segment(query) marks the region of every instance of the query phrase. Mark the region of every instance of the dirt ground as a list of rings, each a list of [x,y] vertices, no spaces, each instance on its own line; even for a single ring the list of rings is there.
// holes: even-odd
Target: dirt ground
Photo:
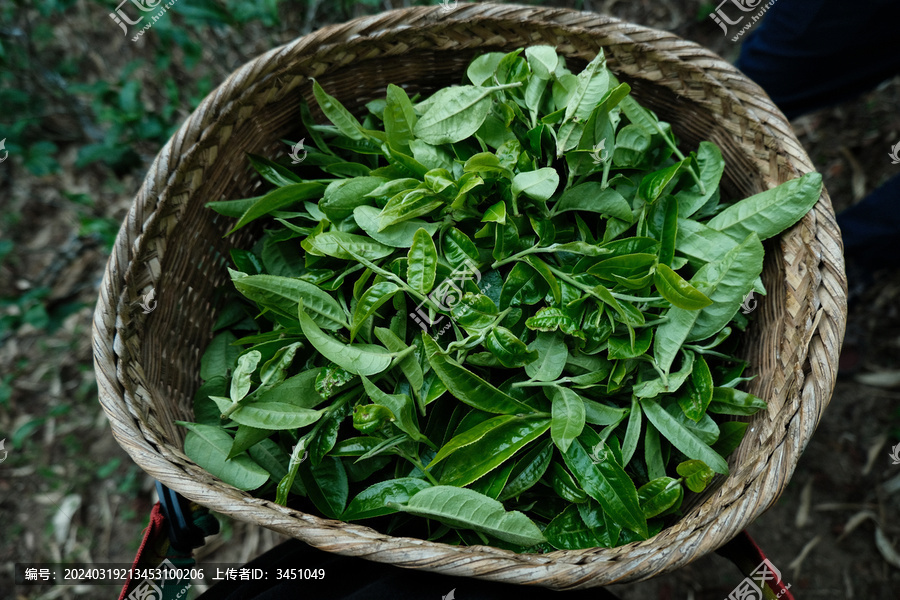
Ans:
[[[149,163],[159,148],[144,143],[135,147],[141,166],[115,174],[97,167],[75,167],[79,136],[72,132],[69,143],[59,143],[61,172],[37,177],[10,161],[0,165],[0,238],[13,242],[13,250],[0,264],[0,318],[22,318],[15,330],[0,328],[0,436],[8,453],[0,468],[0,598],[110,598],[119,593],[115,587],[12,587],[14,562],[131,563],[154,499],[151,479],[137,467],[114,440],[97,399],[90,342],[92,313],[114,229],[90,227],[95,222],[117,223],[124,217]],[[888,453],[900,440],[900,276],[894,271],[883,273],[850,315],[851,326],[860,332],[865,350],[860,374],[839,381],[818,430],[806,450],[783,497],[748,529],[783,575],[796,598],[900,599],[900,465],[892,465]],[[796,133],[821,173],[837,211],[854,204],[900,170],[888,157],[889,149],[900,140],[900,77],[850,102],[795,120]],[[729,60],[736,58],[740,45],[725,39],[711,19],[698,17],[711,7],[694,0],[596,0],[578,7],[669,31],[706,46]],[[718,600],[726,598],[743,577],[725,558],[709,555],[678,571],[646,582],[610,587],[622,600]],[[106,77],[137,53],[154,53],[153,44],[127,45],[112,35],[102,6],[94,5],[52,25],[69,50],[100,58],[74,78],[85,83]],[[251,26],[238,34],[220,30],[215,34],[229,43],[211,43],[204,48],[202,73],[216,85],[240,64],[294,35],[263,35]],[[274,545],[282,538],[257,526],[223,520],[223,531],[197,553],[202,562],[243,563]],[[295,35],[335,20],[324,4],[309,22],[303,14],[294,17]],[[24,317],[23,312],[40,311],[28,297],[42,289],[39,302],[50,321]],[[173,112],[172,123],[179,124],[191,111],[187,103]],[[154,85],[140,71],[131,75],[145,86]],[[66,130],[71,124],[62,120],[47,127]],[[78,193],[92,196],[93,204],[80,203]],[[196,69],[178,72],[180,77],[197,77]],[[558,6],[573,6],[574,2],[545,2]],[[360,13],[377,11],[370,6],[356,9]]]

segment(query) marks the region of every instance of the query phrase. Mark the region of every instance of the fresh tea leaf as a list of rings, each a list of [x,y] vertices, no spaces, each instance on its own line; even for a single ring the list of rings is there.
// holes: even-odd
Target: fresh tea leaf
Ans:
[[[427,488],[413,495],[407,503],[397,507],[405,512],[437,520],[453,527],[470,528],[493,536],[501,540],[522,546],[533,546],[546,540],[539,529],[530,518],[518,511],[506,511],[501,503],[469,489],[441,485]]]

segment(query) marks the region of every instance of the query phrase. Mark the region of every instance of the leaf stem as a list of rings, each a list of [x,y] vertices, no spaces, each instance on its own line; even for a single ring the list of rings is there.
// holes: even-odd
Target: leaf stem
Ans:
[[[636,325],[633,327],[646,327],[659,325],[668,322],[670,319],[666,316],[655,320],[649,321],[645,321],[645,323],[641,325]]]
[[[395,362],[398,362],[410,354],[415,351],[415,346],[408,346],[408,347],[398,352],[391,353],[392,357],[393,357]]]
[[[416,467],[423,472],[423,473],[433,485],[437,486],[439,483],[433,476],[425,467],[421,462],[419,458],[410,455],[398,446],[397,451],[401,456],[409,461]]]
[[[504,259],[496,261],[491,265],[491,269],[496,269],[501,266],[520,259],[527,255],[539,252],[546,251],[546,248],[542,248],[536,246],[528,248]]]
[[[505,84],[500,84],[484,88],[490,91],[496,91],[521,87],[525,84],[521,81],[513,83]]]
[[[361,385],[356,385],[336,398],[309,432],[302,436],[295,445],[290,460],[287,474],[278,482],[276,496],[276,504],[286,505],[288,492],[293,485],[302,458],[298,459],[301,452],[305,452],[307,446],[331,415],[345,404],[354,394],[359,392]]]
[[[618,300],[622,300],[636,302],[651,302],[656,301],[663,300],[663,298],[658,296],[642,297],[634,296],[610,291],[611,295]]]
[[[606,189],[608,185],[608,177],[611,166],[611,155],[604,163],[601,185],[601,189]]]
[[[646,357],[647,360],[651,365],[660,377],[660,378],[667,389],[669,385],[668,376],[659,366],[654,358]]]
[[[685,159],[684,154],[678,149],[673,140],[669,138],[662,129],[657,121],[654,121],[654,126],[663,138],[668,147],[669,147],[681,162]],[[691,165],[690,164],[688,170],[695,182],[699,187],[702,194],[706,194],[705,186],[700,178]]]
[[[709,349],[706,347],[691,345],[686,345],[682,348],[688,349],[703,355],[706,355],[724,359],[727,360],[734,360],[734,357]]]
[[[428,296],[420,293],[409,286],[405,280],[391,272],[382,268],[365,258],[346,248],[337,241],[337,245],[361,263],[376,273],[397,284],[404,292],[425,303],[436,312],[440,312],[440,307]]]
[[[514,261],[519,260],[525,256],[536,253],[554,253],[558,251],[557,248],[563,244],[554,243],[548,246],[534,246],[521,251],[504,259],[496,261],[490,267],[494,269]]]
[[[557,380],[548,382],[532,380],[517,382],[511,384],[511,388],[534,387],[540,387],[561,385],[567,383],[571,383],[571,377],[564,377]]]
[[[481,344],[490,332],[494,330],[505,318],[512,309],[512,306],[502,311],[478,336],[471,336],[465,339],[454,342],[448,345],[442,353],[447,356],[452,352],[459,350],[471,348]]]
[[[242,406],[241,402],[235,402],[223,412],[221,413],[220,418],[222,420],[228,419],[232,413]]]

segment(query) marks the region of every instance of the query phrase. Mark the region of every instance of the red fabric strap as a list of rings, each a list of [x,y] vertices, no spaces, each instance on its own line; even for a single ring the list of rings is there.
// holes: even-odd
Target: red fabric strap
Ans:
[[[168,534],[166,528],[166,521],[161,509],[161,505],[158,501],[152,509],[148,526],[144,531],[143,539],[132,566],[133,569],[144,568],[154,568],[160,565],[165,558],[168,547]],[[140,583],[128,578],[123,588],[118,600],[124,600],[135,584]]]
[[[733,539],[716,551],[720,555],[732,561],[746,576],[750,576],[752,572],[766,560],[768,560],[764,552],[745,529]],[[784,580],[779,578],[778,581],[766,581],[765,585],[778,600],[795,600],[789,588],[790,584],[786,586]]]

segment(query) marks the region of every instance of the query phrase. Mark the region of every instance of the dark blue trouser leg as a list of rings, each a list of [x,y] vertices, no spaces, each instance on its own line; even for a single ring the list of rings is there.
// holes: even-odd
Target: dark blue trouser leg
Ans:
[[[789,118],[850,99],[876,86],[883,81],[900,73],[900,2],[895,0],[776,0],[759,23],[752,29],[743,45],[736,66],[762,87]]]
[[[846,256],[854,261],[857,266],[869,272],[898,265],[896,259],[897,246],[900,241],[900,176],[895,176],[855,205],[839,213],[837,217],[842,234]]]
[[[762,87],[785,114],[790,118],[855,97],[900,72],[900,0],[777,0],[751,32],[742,47],[736,66]],[[896,176],[854,206],[840,213],[837,217],[845,245],[845,256],[858,267],[869,272],[896,264],[892,256],[900,236],[900,176]],[[889,161],[886,147],[883,159]]]

